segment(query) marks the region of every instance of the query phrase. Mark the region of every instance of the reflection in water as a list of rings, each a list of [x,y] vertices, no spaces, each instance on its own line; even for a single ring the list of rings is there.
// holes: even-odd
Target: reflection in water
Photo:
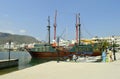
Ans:
[[[50,61],[50,59],[45,59],[35,58],[31,58],[31,61],[28,63],[32,66],[43,63]]]
[[[19,70],[18,69],[18,67],[11,67],[13,68],[9,68],[0,70],[0,75],[2,75],[8,73],[15,71]]]
[[[19,59],[19,63],[18,67],[14,67],[5,69],[1,69],[0,71],[0,75],[1,75],[15,71],[23,69],[29,67],[39,64],[50,61],[51,60],[45,59],[31,58],[30,54],[27,52],[11,52],[10,56],[12,57],[10,58],[15,58]],[[7,59],[8,59],[8,52],[0,52],[0,60]]]

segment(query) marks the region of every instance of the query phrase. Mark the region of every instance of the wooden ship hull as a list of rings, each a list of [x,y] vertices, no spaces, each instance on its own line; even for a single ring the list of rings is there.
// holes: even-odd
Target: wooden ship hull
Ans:
[[[33,58],[49,58],[54,59],[58,57],[62,57],[60,58],[71,56],[69,55],[76,54],[74,52],[70,52],[64,48],[62,47],[57,48],[59,47],[53,47],[50,45],[35,45],[35,47],[28,50],[27,50]]]
[[[100,56],[102,54],[101,49],[98,49],[97,45],[92,46],[91,44],[87,45],[76,45],[72,47],[69,51],[69,52],[74,53],[79,56],[83,56],[81,55],[86,56]]]
[[[75,52],[60,52],[62,51],[56,52],[41,52],[37,51],[39,52],[35,51],[28,51],[32,57],[33,58],[49,58],[54,59],[58,57],[63,58],[68,58],[73,56],[73,54],[77,55],[78,56],[100,56],[101,54],[101,52],[100,51],[88,52],[80,52],[82,53],[78,52],[79,53]]]
[[[72,52],[39,52],[29,51],[30,55],[34,58],[46,58],[55,59],[59,57],[60,58],[68,57],[73,55],[74,54],[76,53]]]
[[[66,58],[70,57],[70,59],[73,55],[74,54],[78,55],[79,56],[100,56],[102,52],[100,50],[96,49],[96,45],[94,48],[92,45],[86,45],[74,46],[70,49],[69,50],[62,47],[57,48],[59,47],[54,48],[50,45],[46,46],[48,45],[40,45],[36,46],[33,48],[29,50],[28,51],[33,58],[49,58],[54,59],[59,57],[62,58]]]

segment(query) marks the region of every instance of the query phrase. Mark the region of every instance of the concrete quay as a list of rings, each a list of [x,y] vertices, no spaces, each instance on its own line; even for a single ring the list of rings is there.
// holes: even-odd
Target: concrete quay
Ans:
[[[11,67],[18,66],[18,59],[9,59],[11,60],[5,59],[7,60],[0,60],[0,69],[7,68]]]
[[[0,79],[120,79],[120,53],[116,53],[116,56],[117,60],[113,62],[105,62],[107,63],[99,62],[83,62],[85,63],[81,62],[61,62],[61,60],[58,64],[57,61],[53,61],[37,65],[32,67],[17,71],[3,75],[0,76]]]
[[[45,63],[38,65],[32,67],[17,71],[7,74],[3,75],[0,76],[0,79],[120,79],[120,74],[119,76],[120,70],[120,60],[115,61],[110,63],[83,63],[67,62],[61,62],[57,63],[56,61],[53,61]]]

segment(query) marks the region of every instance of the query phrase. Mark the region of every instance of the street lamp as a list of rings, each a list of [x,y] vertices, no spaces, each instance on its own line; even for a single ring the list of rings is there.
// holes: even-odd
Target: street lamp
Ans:
[[[8,58],[10,62],[10,55],[11,45],[11,41],[9,41],[9,58]]]
[[[57,51],[57,55],[58,55],[57,59],[57,63],[59,63],[59,45],[60,37],[57,37],[57,45],[58,43]]]
[[[116,60],[116,57],[115,52],[116,54],[115,47],[115,39],[113,35],[111,39],[112,39],[112,46],[113,50],[114,60]]]

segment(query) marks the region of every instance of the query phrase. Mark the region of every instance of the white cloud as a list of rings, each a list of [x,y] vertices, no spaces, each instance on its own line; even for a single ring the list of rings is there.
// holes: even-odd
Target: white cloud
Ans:
[[[35,38],[40,41],[40,38],[38,37]]]
[[[22,33],[26,33],[26,30],[23,29],[18,32]]]
[[[9,30],[5,31],[8,33],[15,34],[13,31]]]
[[[15,34],[12,30],[2,30],[1,28],[0,32],[6,33]]]

